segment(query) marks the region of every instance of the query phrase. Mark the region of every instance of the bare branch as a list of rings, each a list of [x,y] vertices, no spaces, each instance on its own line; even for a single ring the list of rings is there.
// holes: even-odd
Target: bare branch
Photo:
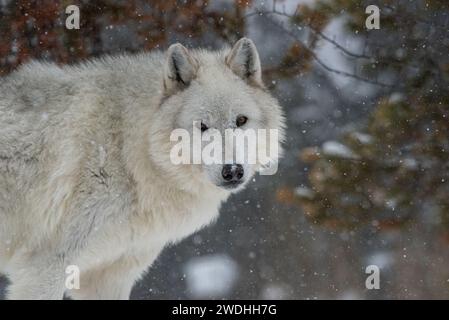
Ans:
[[[323,68],[327,71],[332,73],[351,78],[364,82],[384,87],[393,87],[393,85],[362,77],[356,74],[351,73],[333,68],[329,66],[320,59],[314,51],[304,44],[304,42],[299,39],[298,35],[289,28],[285,27],[283,23],[277,19],[269,18],[269,15],[279,15],[287,17],[292,17],[288,15],[283,13],[267,11],[261,11],[259,10],[245,15],[246,18],[254,16],[259,16],[264,18],[275,26],[283,31],[290,37],[307,49],[313,59]],[[357,56],[366,58],[366,56],[362,55]],[[307,26],[313,31],[311,27]],[[336,42],[332,40],[333,43],[337,43]],[[339,45],[342,49],[341,45]]]
[[[373,58],[364,54],[360,54],[352,52],[334,40],[329,37],[319,30],[308,24],[302,24],[301,27],[306,27],[310,29],[314,34],[320,37],[326,41],[332,44],[341,51],[348,56],[353,58],[360,59],[369,59]],[[296,16],[296,11],[294,15],[289,15],[284,12],[280,12],[275,9],[271,11],[261,10],[257,10],[254,12],[248,14],[244,17],[249,17],[257,15],[261,16],[268,15],[276,15],[285,17],[291,19]]]

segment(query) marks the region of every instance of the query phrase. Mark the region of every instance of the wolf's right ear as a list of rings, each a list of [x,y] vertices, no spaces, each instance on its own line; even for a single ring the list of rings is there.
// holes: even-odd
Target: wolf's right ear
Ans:
[[[164,86],[166,94],[170,94],[189,85],[196,75],[198,67],[198,63],[196,60],[183,45],[177,43],[172,45],[168,48],[166,61],[164,71]]]

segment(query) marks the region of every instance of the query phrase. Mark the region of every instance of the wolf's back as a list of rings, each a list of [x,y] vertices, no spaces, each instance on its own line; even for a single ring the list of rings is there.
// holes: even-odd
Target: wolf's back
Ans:
[[[54,89],[62,86],[61,81],[55,71],[55,67],[45,69],[44,66],[35,63],[20,69],[3,79],[0,84],[0,161],[10,161],[19,160],[29,161],[37,156],[40,149],[40,145],[43,141],[48,128],[52,125],[55,114],[59,112],[55,106]],[[63,108],[62,98],[59,107]]]

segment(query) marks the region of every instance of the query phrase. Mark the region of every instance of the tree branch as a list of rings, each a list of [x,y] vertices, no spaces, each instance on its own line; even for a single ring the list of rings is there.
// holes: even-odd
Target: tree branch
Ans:
[[[304,24],[300,27],[306,27],[310,29],[315,35],[317,35],[326,41],[332,44],[341,51],[348,56],[353,58],[360,59],[369,59],[373,58],[364,54],[360,54],[352,52],[344,47],[340,44],[326,35],[324,33],[308,24]],[[260,10],[258,9],[254,12],[250,13],[245,16],[247,17],[256,16],[256,15],[260,16],[275,15],[285,17],[291,19],[295,17],[295,15],[289,15],[284,12],[280,12],[274,9],[272,11]]]
[[[305,48],[307,49],[313,59],[323,68],[327,71],[332,73],[351,78],[364,82],[372,84],[383,87],[393,87],[393,85],[362,77],[356,74],[351,73],[333,68],[329,66],[320,59],[315,52],[303,43],[299,38],[296,33],[293,32],[290,28],[286,28],[282,23],[274,19],[270,18],[266,15],[264,11],[259,11],[247,14],[245,17],[249,17],[257,15],[266,19],[275,26],[283,31],[290,37],[301,44]]]

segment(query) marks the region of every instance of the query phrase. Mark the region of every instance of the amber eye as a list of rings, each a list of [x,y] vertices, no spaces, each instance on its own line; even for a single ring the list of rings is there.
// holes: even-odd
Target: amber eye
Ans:
[[[203,132],[207,130],[208,130],[208,128],[202,121],[201,124],[201,131]]]
[[[247,123],[248,118],[245,116],[241,115],[237,117],[236,122],[237,127],[240,127]]]

